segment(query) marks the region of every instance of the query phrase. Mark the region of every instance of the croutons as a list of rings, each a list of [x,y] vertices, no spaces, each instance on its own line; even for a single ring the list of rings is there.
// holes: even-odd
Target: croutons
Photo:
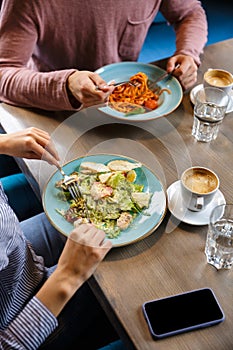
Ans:
[[[137,205],[142,209],[143,208],[148,208],[149,206],[151,195],[151,193],[139,192],[134,192],[136,193],[132,193],[132,198]]]
[[[131,222],[132,222],[133,218],[131,214],[127,212],[122,212],[120,216],[117,220],[117,226],[122,230],[123,230],[127,229]]]

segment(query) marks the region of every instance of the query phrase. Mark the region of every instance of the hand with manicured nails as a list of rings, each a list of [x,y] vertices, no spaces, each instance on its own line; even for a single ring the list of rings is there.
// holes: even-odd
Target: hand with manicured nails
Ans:
[[[59,157],[54,145],[49,134],[45,131],[34,127],[31,127],[24,130],[18,132],[7,134],[0,134],[0,153],[12,156],[17,157],[32,159],[42,159],[48,162],[49,164],[57,166],[59,165]]]

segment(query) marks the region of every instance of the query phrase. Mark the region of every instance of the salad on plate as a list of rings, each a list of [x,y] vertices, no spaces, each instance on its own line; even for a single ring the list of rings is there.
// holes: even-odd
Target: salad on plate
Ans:
[[[81,223],[89,221],[99,228],[105,231],[107,237],[111,239],[119,237],[122,231],[133,225],[134,220],[140,212],[146,215],[150,215],[145,211],[149,207],[152,194],[144,191],[144,185],[137,182],[137,169],[142,167],[140,163],[133,163],[126,160],[119,159],[110,161],[106,164],[94,162],[84,161],[72,173],[76,178],[83,197],[76,200],[72,199],[68,190],[62,180],[57,181],[55,185],[59,190],[58,194],[59,200],[68,201],[69,205],[68,209],[62,209],[56,208],[57,212],[63,216],[65,220],[72,223],[77,220]]]

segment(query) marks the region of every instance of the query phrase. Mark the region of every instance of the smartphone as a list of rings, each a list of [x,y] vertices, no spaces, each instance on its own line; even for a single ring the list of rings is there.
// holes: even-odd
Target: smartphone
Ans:
[[[142,306],[144,315],[149,327],[149,329],[153,337],[157,339],[166,337],[204,327],[207,327],[222,322],[225,318],[224,313],[216,297],[210,288],[204,288],[186,292],[181,294],[171,296],[146,302]]]

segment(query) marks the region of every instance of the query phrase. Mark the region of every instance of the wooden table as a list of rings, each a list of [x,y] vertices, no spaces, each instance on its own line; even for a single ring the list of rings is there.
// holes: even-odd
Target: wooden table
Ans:
[[[134,244],[112,250],[90,280],[90,284],[120,335],[128,349],[191,350],[233,350],[233,270],[218,271],[213,267],[207,264],[204,249],[207,226],[193,226],[180,222],[168,213],[159,228],[148,237]],[[191,135],[193,106],[190,102],[189,94],[185,94],[182,103],[177,110],[167,117],[144,123],[123,123],[119,120],[110,118],[92,109],[71,115],[70,113],[53,113],[23,109],[1,104],[0,109],[1,123],[8,133],[33,125],[49,131],[52,135],[63,162],[90,153],[116,153],[132,157],[141,161],[155,172],[161,180],[165,189],[179,178],[184,169],[192,165],[206,166],[216,171],[221,181],[220,189],[225,196],[227,202],[233,202],[232,172],[233,168],[233,113],[227,114],[222,125],[217,139],[210,143],[198,143]],[[153,341],[142,313],[142,305],[145,301],[208,286],[213,289],[226,315],[226,320],[219,325],[158,341]],[[198,83],[202,81],[203,73],[210,67],[222,68],[233,72],[233,39],[206,47],[198,76]],[[42,190],[54,168],[40,161],[24,161],[21,165],[37,191],[36,182]]]

